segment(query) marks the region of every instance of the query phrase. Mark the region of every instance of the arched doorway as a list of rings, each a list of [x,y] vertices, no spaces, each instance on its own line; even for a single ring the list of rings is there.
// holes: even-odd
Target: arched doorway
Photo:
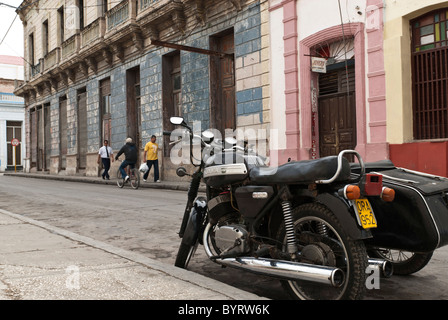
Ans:
[[[355,149],[356,145],[356,119],[355,86],[354,60],[349,60],[349,63],[342,62],[329,66],[326,73],[319,75],[318,114],[319,124],[319,153],[320,157],[332,155],[337,155],[340,151],[348,149]]]

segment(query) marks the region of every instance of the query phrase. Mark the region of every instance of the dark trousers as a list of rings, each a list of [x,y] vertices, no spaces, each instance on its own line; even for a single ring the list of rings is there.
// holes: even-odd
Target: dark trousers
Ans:
[[[103,178],[107,178],[107,179],[111,178],[109,176],[108,170],[109,171],[111,165],[111,161],[110,158],[101,158],[103,163],[104,171],[102,175]]]
[[[158,179],[159,181],[159,172],[158,161],[157,159],[155,160],[147,160],[146,162],[148,167],[148,171],[145,173],[143,178],[146,180],[147,179],[150,172],[152,166],[154,165],[154,181],[155,183]]]
[[[128,175],[125,169],[128,165],[132,168],[136,167],[134,162],[130,162],[126,160],[124,160],[121,164],[119,168],[120,171],[122,175],[123,180]]]

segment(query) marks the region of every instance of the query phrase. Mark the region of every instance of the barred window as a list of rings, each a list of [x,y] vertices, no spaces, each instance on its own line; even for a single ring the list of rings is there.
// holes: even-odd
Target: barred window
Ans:
[[[412,33],[412,64],[413,96],[413,117],[414,139],[419,140],[448,138],[448,20],[448,8],[432,12],[411,21]]]

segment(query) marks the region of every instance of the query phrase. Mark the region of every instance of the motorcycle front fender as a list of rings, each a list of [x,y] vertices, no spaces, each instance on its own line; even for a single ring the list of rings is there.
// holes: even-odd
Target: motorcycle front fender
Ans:
[[[372,234],[370,230],[363,229],[358,223],[356,219],[351,212],[349,204],[340,197],[329,193],[322,193],[317,196],[317,200],[328,208],[333,212],[340,222],[346,231],[349,237],[354,240],[362,240],[372,238]]]

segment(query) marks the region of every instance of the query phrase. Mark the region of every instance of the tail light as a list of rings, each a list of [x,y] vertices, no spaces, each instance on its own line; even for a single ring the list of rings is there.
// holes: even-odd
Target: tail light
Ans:
[[[358,186],[354,185],[348,185],[341,189],[340,191],[341,195],[345,198],[349,200],[354,200],[360,198],[361,194],[360,188]]]
[[[364,187],[364,194],[368,196],[377,196],[381,194],[383,185],[382,182],[382,175],[374,174],[366,174],[365,178]]]
[[[395,196],[395,191],[393,189],[385,187],[383,187],[380,195],[381,199],[387,202],[392,202],[394,200]]]

